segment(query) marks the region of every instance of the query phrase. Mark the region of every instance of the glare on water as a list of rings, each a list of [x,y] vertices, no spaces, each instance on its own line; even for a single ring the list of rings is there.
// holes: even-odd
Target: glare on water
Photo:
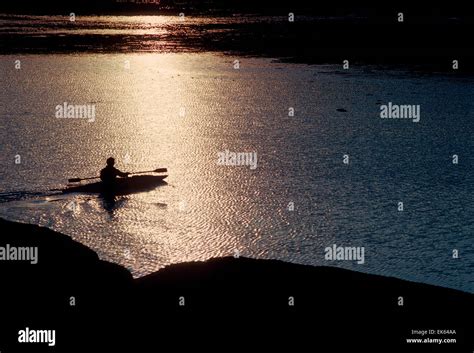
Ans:
[[[473,208],[472,174],[466,173],[469,161],[453,169],[439,158],[472,150],[472,127],[464,110],[472,105],[464,84],[455,80],[357,72],[343,76],[335,67],[280,64],[264,59],[239,58],[239,68],[235,67],[234,57],[206,54],[82,54],[78,55],[21,56],[21,70],[13,70],[14,56],[2,56],[1,132],[2,146],[1,192],[40,192],[63,187],[67,178],[96,176],[109,156],[115,156],[119,170],[134,171],[168,167],[168,183],[150,192],[118,197],[112,205],[94,195],[55,195],[0,203],[0,217],[45,225],[65,233],[93,248],[103,258],[126,266],[137,276],[148,274],[168,264],[239,253],[243,256],[279,259],[307,264],[343,266],[366,272],[385,274],[473,291],[473,281],[460,262],[440,261],[458,243],[472,250]],[[379,120],[377,101],[409,101],[414,97],[422,104],[423,116],[419,123]],[[324,247],[334,245],[366,246],[366,264],[324,262]],[[56,106],[64,104],[95,105],[94,121],[55,117]],[[256,154],[256,167],[220,165],[219,155],[232,152]],[[396,203],[404,199],[408,211],[397,214]],[[351,155],[350,168],[342,163],[343,154]],[[14,155],[21,155],[21,164],[14,164]],[[448,96],[440,97],[439,92],[450,92]]]

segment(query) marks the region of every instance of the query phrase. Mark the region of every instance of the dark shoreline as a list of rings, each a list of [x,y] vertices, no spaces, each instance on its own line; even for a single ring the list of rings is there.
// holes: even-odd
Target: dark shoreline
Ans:
[[[350,66],[373,65],[402,67],[414,71],[450,73],[454,75],[474,74],[474,48],[469,36],[474,26],[470,21],[448,21],[444,23],[431,22],[427,19],[417,22],[408,17],[406,23],[397,23],[395,17],[389,18],[385,17],[379,22],[369,19],[346,18],[334,19],[318,19],[309,17],[295,18],[294,24],[279,18],[272,21],[232,23],[216,23],[196,24],[184,22],[178,25],[164,26],[165,33],[158,35],[149,35],[116,34],[112,35],[75,33],[67,30],[68,26],[64,26],[64,35],[43,34],[39,32],[35,35],[16,33],[0,33],[0,54],[4,54],[101,53],[142,53],[217,52],[229,55],[272,58],[290,63],[321,64],[338,64],[342,66],[344,60],[349,60]],[[459,69],[453,70],[453,60],[459,60]]]
[[[120,266],[99,260],[96,253],[66,236],[41,227],[0,220],[0,246],[39,246],[39,261],[36,266],[24,262],[0,261],[0,271],[2,275],[0,341],[1,351],[133,352],[160,351],[171,352],[224,352],[301,352],[306,351],[343,352],[430,352],[471,352],[474,341],[471,313],[474,306],[474,295],[456,290],[329,267],[315,267],[291,264],[279,261],[229,257],[169,266],[151,275],[134,280],[129,272]],[[18,344],[18,331],[26,328],[56,329],[56,347],[50,347],[46,344]],[[457,330],[455,335],[431,335],[431,338],[457,338],[457,344],[406,344],[406,338],[421,338],[410,331],[420,329],[440,329]],[[294,298],[294,306],[289,305],[290,296]],[[184,297],[184,306],[179,305],[180,297]],[[71,295],[75,300],[75,306],[70,305]],[[401,295],[404,306],[397,305]]]

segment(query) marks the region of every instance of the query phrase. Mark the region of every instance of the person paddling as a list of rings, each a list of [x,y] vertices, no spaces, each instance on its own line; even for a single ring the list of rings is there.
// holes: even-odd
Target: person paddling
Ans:
[[[106,160],[107,166],[100,171],[100,178],[104,184],[111,187],[114,186],[116,177],[128,177],[129,173],[123,172],[114,167],[115,161],[116,160],[112,157],[111,157]]]

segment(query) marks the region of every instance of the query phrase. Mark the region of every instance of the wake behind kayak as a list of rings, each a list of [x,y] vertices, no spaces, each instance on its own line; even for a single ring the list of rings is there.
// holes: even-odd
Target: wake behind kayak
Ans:
[[[116,179],[114,186],[112,189],[105,187],[104,182],[97,182],[74,186],[66,187],[68,188],[62,190],[63,193],[87,193],[108,194],[112,194],[118,196],[149,191],[161,185],[167,184],[164,180],[168,175],[161,175],[157,176],[153,175],[140,175],[124,178],[120,178]]]

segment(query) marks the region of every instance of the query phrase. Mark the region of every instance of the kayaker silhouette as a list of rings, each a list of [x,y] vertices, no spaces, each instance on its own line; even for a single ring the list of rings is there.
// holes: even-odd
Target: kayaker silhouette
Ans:
[[[112,157],[111,157],[106,160],[107,166],[100,171],[100,178],[105,185],[110,186],[114,186],[117,175],[119,177],[128,177],[129,173],[122,172],[116,168],[114,167],[115,161],[116,160]]]

